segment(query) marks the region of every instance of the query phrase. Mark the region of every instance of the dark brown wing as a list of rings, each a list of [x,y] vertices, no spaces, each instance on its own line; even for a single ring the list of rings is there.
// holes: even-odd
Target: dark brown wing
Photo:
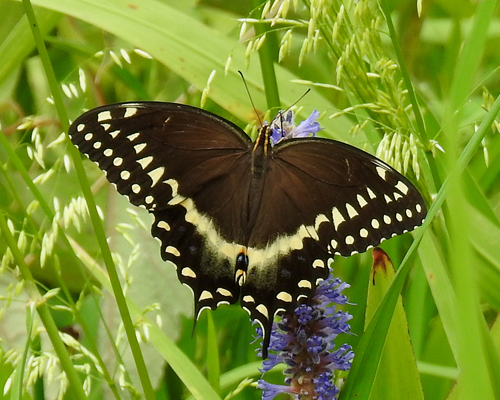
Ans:
[[[216,308],[221,302],[234,303],[239,299],[239,288],[234,279],[234,266],[239,252],[248,239],[245,210],[250,176],[251,141],[242,130],[228,121],[198,108],[173,103],[140,102],[113,104],[93,109],[79,117],[72,125],[69,132],[73,143],[105,172],[108,180],[135,205],[147,208],[156,218],[151,232],[161,243],[161,256],[176,265],[180,281],[188,285],[194,292],[197,315],[205,307]]]
[[[280,309],[292,309],[302,297],[310,297],[319,281],[328,275],[327,261],[329,254],[347,256],[364,251],[386,239],[413,229],[421,224],[426,214],[426,206],[419,192],[405,177],[383,162],[367,153],[346,144],[326,139],[310,138],[287,140],[273,147],[268,165],[263,192],[255,224],[248,243],[249,264],[247,281],[242,290],[243,305],[251,310],[253,318],[259,320],[263,326],[269,328],[275,313]]]

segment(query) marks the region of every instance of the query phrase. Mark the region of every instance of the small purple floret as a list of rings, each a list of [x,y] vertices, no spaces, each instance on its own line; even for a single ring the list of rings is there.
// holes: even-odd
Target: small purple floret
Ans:
[[[271,132],[271,141],[273,145],[277,144],[280,140],[286,140],[292,138],[301,138],[313,136],[320,130],[322,129],[317,121],[320,113],[318,111],[314,110],[308,118],[299,123],[299,125],[295,126],[294,121],[294,114],[292,110],[289,110],[285,113],[281,112],[275,117],[270,126]]]

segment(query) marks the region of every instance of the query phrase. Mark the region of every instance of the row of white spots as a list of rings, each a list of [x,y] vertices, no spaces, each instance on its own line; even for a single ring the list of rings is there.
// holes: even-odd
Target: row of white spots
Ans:
[[[100,122],[106,121],[112,119],[111,112],[108,110],[104,111],[102,111],[97,114],[97,121]],[[127,118],[132,116],[136,114],[138,110],[137,108],[133,107],[127,107],[125,110],[124,117]]]
[[[356,239],[351,235],[347,235],[344,240],[347,245],[353,245]],[[369,236],[369,232],[366,228],[361,228],[358,235],[362,238],[366,238]],[[375,229],[380,229],[380,222],[374,217],[371,222],[371,226]],[[382,218],[383,222],[387,225],[392,224],[392,218],[388,215],[384,215]],[[395,218],[398,222],[402,222],[404,218],[401,213],[396,213]],[[339,243],[334,239],[332,239],[330,244],[331,244],[332,249],[336,249]],[[413,213],[410,209],[406,209],[405,213],[408,218],[412,218]],[[422,209],[420,204],[417,204],[415,207],[418,213]],[[392,237],[398,235],[393,232]],[[385,240],[387,238],[382,238],[381,241]],[[352,253],[357,253],[356,251]],[[407,232],[408,230],[403,231]],[[369,246],[369,248],[373,246]],[[416,228],[417,226],[413,227]]]

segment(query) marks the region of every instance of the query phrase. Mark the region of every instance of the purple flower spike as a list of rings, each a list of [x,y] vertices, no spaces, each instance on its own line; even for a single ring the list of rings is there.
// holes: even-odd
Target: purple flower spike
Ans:
[[[308,118],[300,123],[297,127],[294,123],[294,114],[292,110],[289,110],[285,113],[281,112],[275,117],[270,126],[271,132],[271,141],[273,145],[277,144],[280,140],[286,140],[292,138],[300,138],[314,136],[321,129],[320,124],[316,121],[320,114],[318,111],[314,110]]]
[[[336,348],[334,341],[340,333],[349,333],[350,327],[347,322],[353,317],[349,314],[336,309],[336,305],[342,305],[347,303],[347,297],[341,293],[349,285],[331,276],[317,287],[315,296],[298,305],[293,312],[284,312],[281,321],[274,323],[269,350],[268,359],[263,362],[262,372],[266,373],[279,363],[284,363],[287,367],[285,371],[285,385],[276,385],[268,383],[261,379],[256,387],[264,390],[262,400],[270,400],[280,393],[287,393],[292,394],[294,400],[336,400],[340,389],[335,386],[334,380],[339,371],[349,370],[354,355],[349,345],[344,344]],[[259,336],[262,337],[262,332],[258,331]]]

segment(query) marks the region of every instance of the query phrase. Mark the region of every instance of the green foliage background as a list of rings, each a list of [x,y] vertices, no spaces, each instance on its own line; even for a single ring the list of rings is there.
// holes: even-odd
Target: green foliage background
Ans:
[[[26,14],[30,3],[0,0],[0,209],[1,302],[0,339],[0,381],[5,389],[0,398],[144,398],[253,399],[262,396],[250,383],[260,378],[252,328],[246,313],[236,305],[204,313],[192,335],[192,294],[177,281],[174,267],[161,261],[158,247],[149,234],[150,216],[132,207],[109,186],[97,167],[80,156],[64,136],[68,123],[85,110],[101,104],[130,100],[178,101],[203,107],[228,118],[254,134],[257,120],[237,71],[242,70],[258,112],[270,120],[269,109],[289,107],[311,86],[312,90],[299,104],[299,115],[306,118],[314,108],[323,113],[321,135],[353,144],[386,159],[416,183],[431,209],[423,228],[382,243],[398,270],[395,278],[385,278],[388,294],[377,292],[370,271],[372,263],[370,252],[334,261],[334,273],[350,284],[348,311],[354,315],[351,334],[337,340],[353,345],[356,357],[341,398],[500,399],[499,327],[496,321],[500,303],[499,142],[496,99],[500,90],[499,16],[496,1],[397,1],[271,1],[263,24],[261,2],[126,0],[33,0],[37,28],[32,32]],[[283,377],[279,371],[266,375],[266,379],[281,384]],[[49,59],[55,75],[46,69]],[[401,292],[404,308],[397,301]]]

